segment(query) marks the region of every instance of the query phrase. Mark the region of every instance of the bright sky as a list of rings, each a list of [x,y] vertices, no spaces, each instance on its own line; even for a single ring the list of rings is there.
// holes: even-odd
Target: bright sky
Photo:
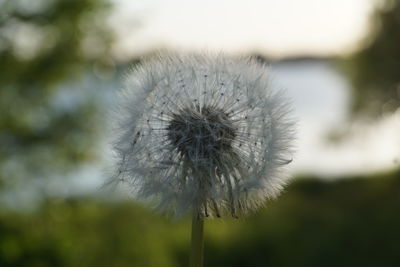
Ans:
[[[258,51],[267,53],[274,56],[286,56],[307,54],[316,55],[330,55],[345,54],[355,49],[367,32],[369,15],[376,0],[248,0],[244,1],[234,0],[145,0],[141,1],[123,0],[114,0],[115,6],[115,11],[111,21],[117,31],[118,43],[115,48],[115,53],[120,57],[132,56],[146,50],[163,46],[176,49],[214,49],[234,52],[249,51]]]

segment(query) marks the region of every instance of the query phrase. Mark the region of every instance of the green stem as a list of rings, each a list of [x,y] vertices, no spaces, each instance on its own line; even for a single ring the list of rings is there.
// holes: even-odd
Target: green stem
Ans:
[[[191,243],[190,262],[190,267],[202,267],[203,265],[203,260],[204,238],[204,219],[199,217],[197,213],[195,212],[194,212],[192,220],[192,239]]]

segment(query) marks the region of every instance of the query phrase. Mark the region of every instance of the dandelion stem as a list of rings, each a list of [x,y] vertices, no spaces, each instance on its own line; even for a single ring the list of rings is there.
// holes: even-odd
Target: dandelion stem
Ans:
[[[191,242],[190,261],[190,267],[202,267],[203,265],[203,260],[204,238],[204,219],[198,215],[198,214],[195,210],[193,215],[192,222],[192,238]]]

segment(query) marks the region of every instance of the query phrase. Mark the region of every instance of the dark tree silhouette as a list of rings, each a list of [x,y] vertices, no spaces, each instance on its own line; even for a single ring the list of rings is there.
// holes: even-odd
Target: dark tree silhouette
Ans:
[[[365,47],[352,58],[353,65],[352,78],[355,89],[354,94],[354,111],[358,114],[378,115],[396,110],[400,105],[400,1],[386,0],[381,2],[372,19],[374,20],[372,33],[365,42]]]

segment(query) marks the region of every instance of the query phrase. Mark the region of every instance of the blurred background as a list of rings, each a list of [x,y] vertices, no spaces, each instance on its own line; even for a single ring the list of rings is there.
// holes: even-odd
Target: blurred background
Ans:
[[[271,78],[276,87],[284,89],[293,100],[298,126],[297,152],[291,170],[294,180],[278,200],[268,203],[265,208],[243,219],[207,220],[205,266],[400,266],[400,116],[400,2],[396,0],[273,0],[221,1],[146,0],[0,0],[0,266],[187,266],[190,235],[190,219],[174,221],[156,214],[142,203],[136,203],[123,190],[111,192],[102,188],[113,156],[108,145],[109,133],[108,111],[113,108],[116,93],[122,86],[124,74],[143,57],[161,49],[177,51],[223,51],[227,53],[253,56],[270,65]]]

